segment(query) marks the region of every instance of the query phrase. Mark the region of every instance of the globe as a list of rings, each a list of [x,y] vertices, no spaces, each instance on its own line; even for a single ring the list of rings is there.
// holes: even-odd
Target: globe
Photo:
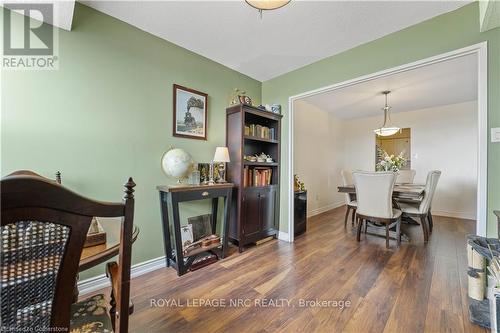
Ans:
[[[193,161],[191,155],[183,149],[174,148],[167,151],[163,156],[161,162],[164,173],[168,176],[177,179],[179,183],[183,178],[186,178],[191,171],[193,167]]]

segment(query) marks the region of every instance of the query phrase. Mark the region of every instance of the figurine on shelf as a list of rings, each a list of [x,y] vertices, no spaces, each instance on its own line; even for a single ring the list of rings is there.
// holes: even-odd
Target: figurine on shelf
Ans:
[[[306,189],[304,183],[305,182],[300,181],[299,177],[295,173],[294,178],[294,191],[305,191]]]
[[[231,98],[230,105],[233,105],[240,104],[240,101],[239,96],[241,95],[245,95],[246,92],[242,90],[238,89],[240,88],[235,88],[232,94]]]
[[[256,155],[257,161],[258,162],[266,162],[267,156],[266,154],[262,153],[260,155]]]

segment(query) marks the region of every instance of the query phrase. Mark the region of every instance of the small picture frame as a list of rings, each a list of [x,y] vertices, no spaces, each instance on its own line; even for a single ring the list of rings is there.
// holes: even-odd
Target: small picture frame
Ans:
[[[196,216],[188,218],[188,225],[191,225],[192,227],[193,240],[196,241],[209,236],[212,234],[212,229],[211,224],[212,214],[206,214],[204,215]]]
[[[208,102],[208,94],[201,92],[175,84],[173,86],[173,136],[187,138],[203,140],[207,140],[207,124]]]
[[[193,228],[191,224],[189,224],[185,226],[181,226],[181,237],[182,245],[183,249],[188,247],[189,245],[193,243],[194,238],[193,237]]]
[[[198,163],[198,170],[200,173],[200,183],[202,184],[206,184],[209,182],[210,178],[210,164],[212,163]],[[220,176],[219,169],[215,163],[214,162],[213,174],[214,172],[213,177],[214,181],[220,180]]]
[[[279,104],[272,104],[271,107],[271,112],[277,114],[281,114],[281,105]]]

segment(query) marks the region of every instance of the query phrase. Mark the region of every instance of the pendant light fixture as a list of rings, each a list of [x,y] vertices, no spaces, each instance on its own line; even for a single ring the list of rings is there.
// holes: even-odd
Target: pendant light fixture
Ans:
[[[390,118],[389,111],[392,107],[388,106],[387,98],[391,91],[384,91],[381,93],[385,95],[385,105],[382,109],[384,112],[384,121],[383,125],[379,128],[374,130],[375,134],[379,136],[390,136],[396,134],[400,129],[399,127],[391,126],[391,122]]]
[[[261,19],[262,18],[262,14],[264,10],[274,10],[282,7],[288,4],[291,0],[245,0],[247,4],[253,7],[259,11],[260,15]]]

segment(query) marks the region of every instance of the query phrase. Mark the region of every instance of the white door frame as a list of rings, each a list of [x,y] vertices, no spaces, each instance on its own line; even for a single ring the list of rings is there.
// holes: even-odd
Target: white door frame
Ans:
[[[293,149],[294,111],[293,107],[294,101],[307,97],[327,92],[344,88],[364,82],[412,70],[429,65],[449,60],[467,55],[476,54],[478,62],[478,166],[477,215],[476,234],[482,236],[486,236],[487,226],[487,154],[488,146],[487,81],[488,74],[487,67],[487,42],[485,41],[480,43],[406,64],[345,81],[289,97],[288,107],[289,111],[289,133],[288,137],[289,149],[289,173],[288,175],[290,188],[288,198],[289,207],[288,222],[288,241],[293,243],[294,237],[294,226],[293,222],[294,212],[294,153]]]

